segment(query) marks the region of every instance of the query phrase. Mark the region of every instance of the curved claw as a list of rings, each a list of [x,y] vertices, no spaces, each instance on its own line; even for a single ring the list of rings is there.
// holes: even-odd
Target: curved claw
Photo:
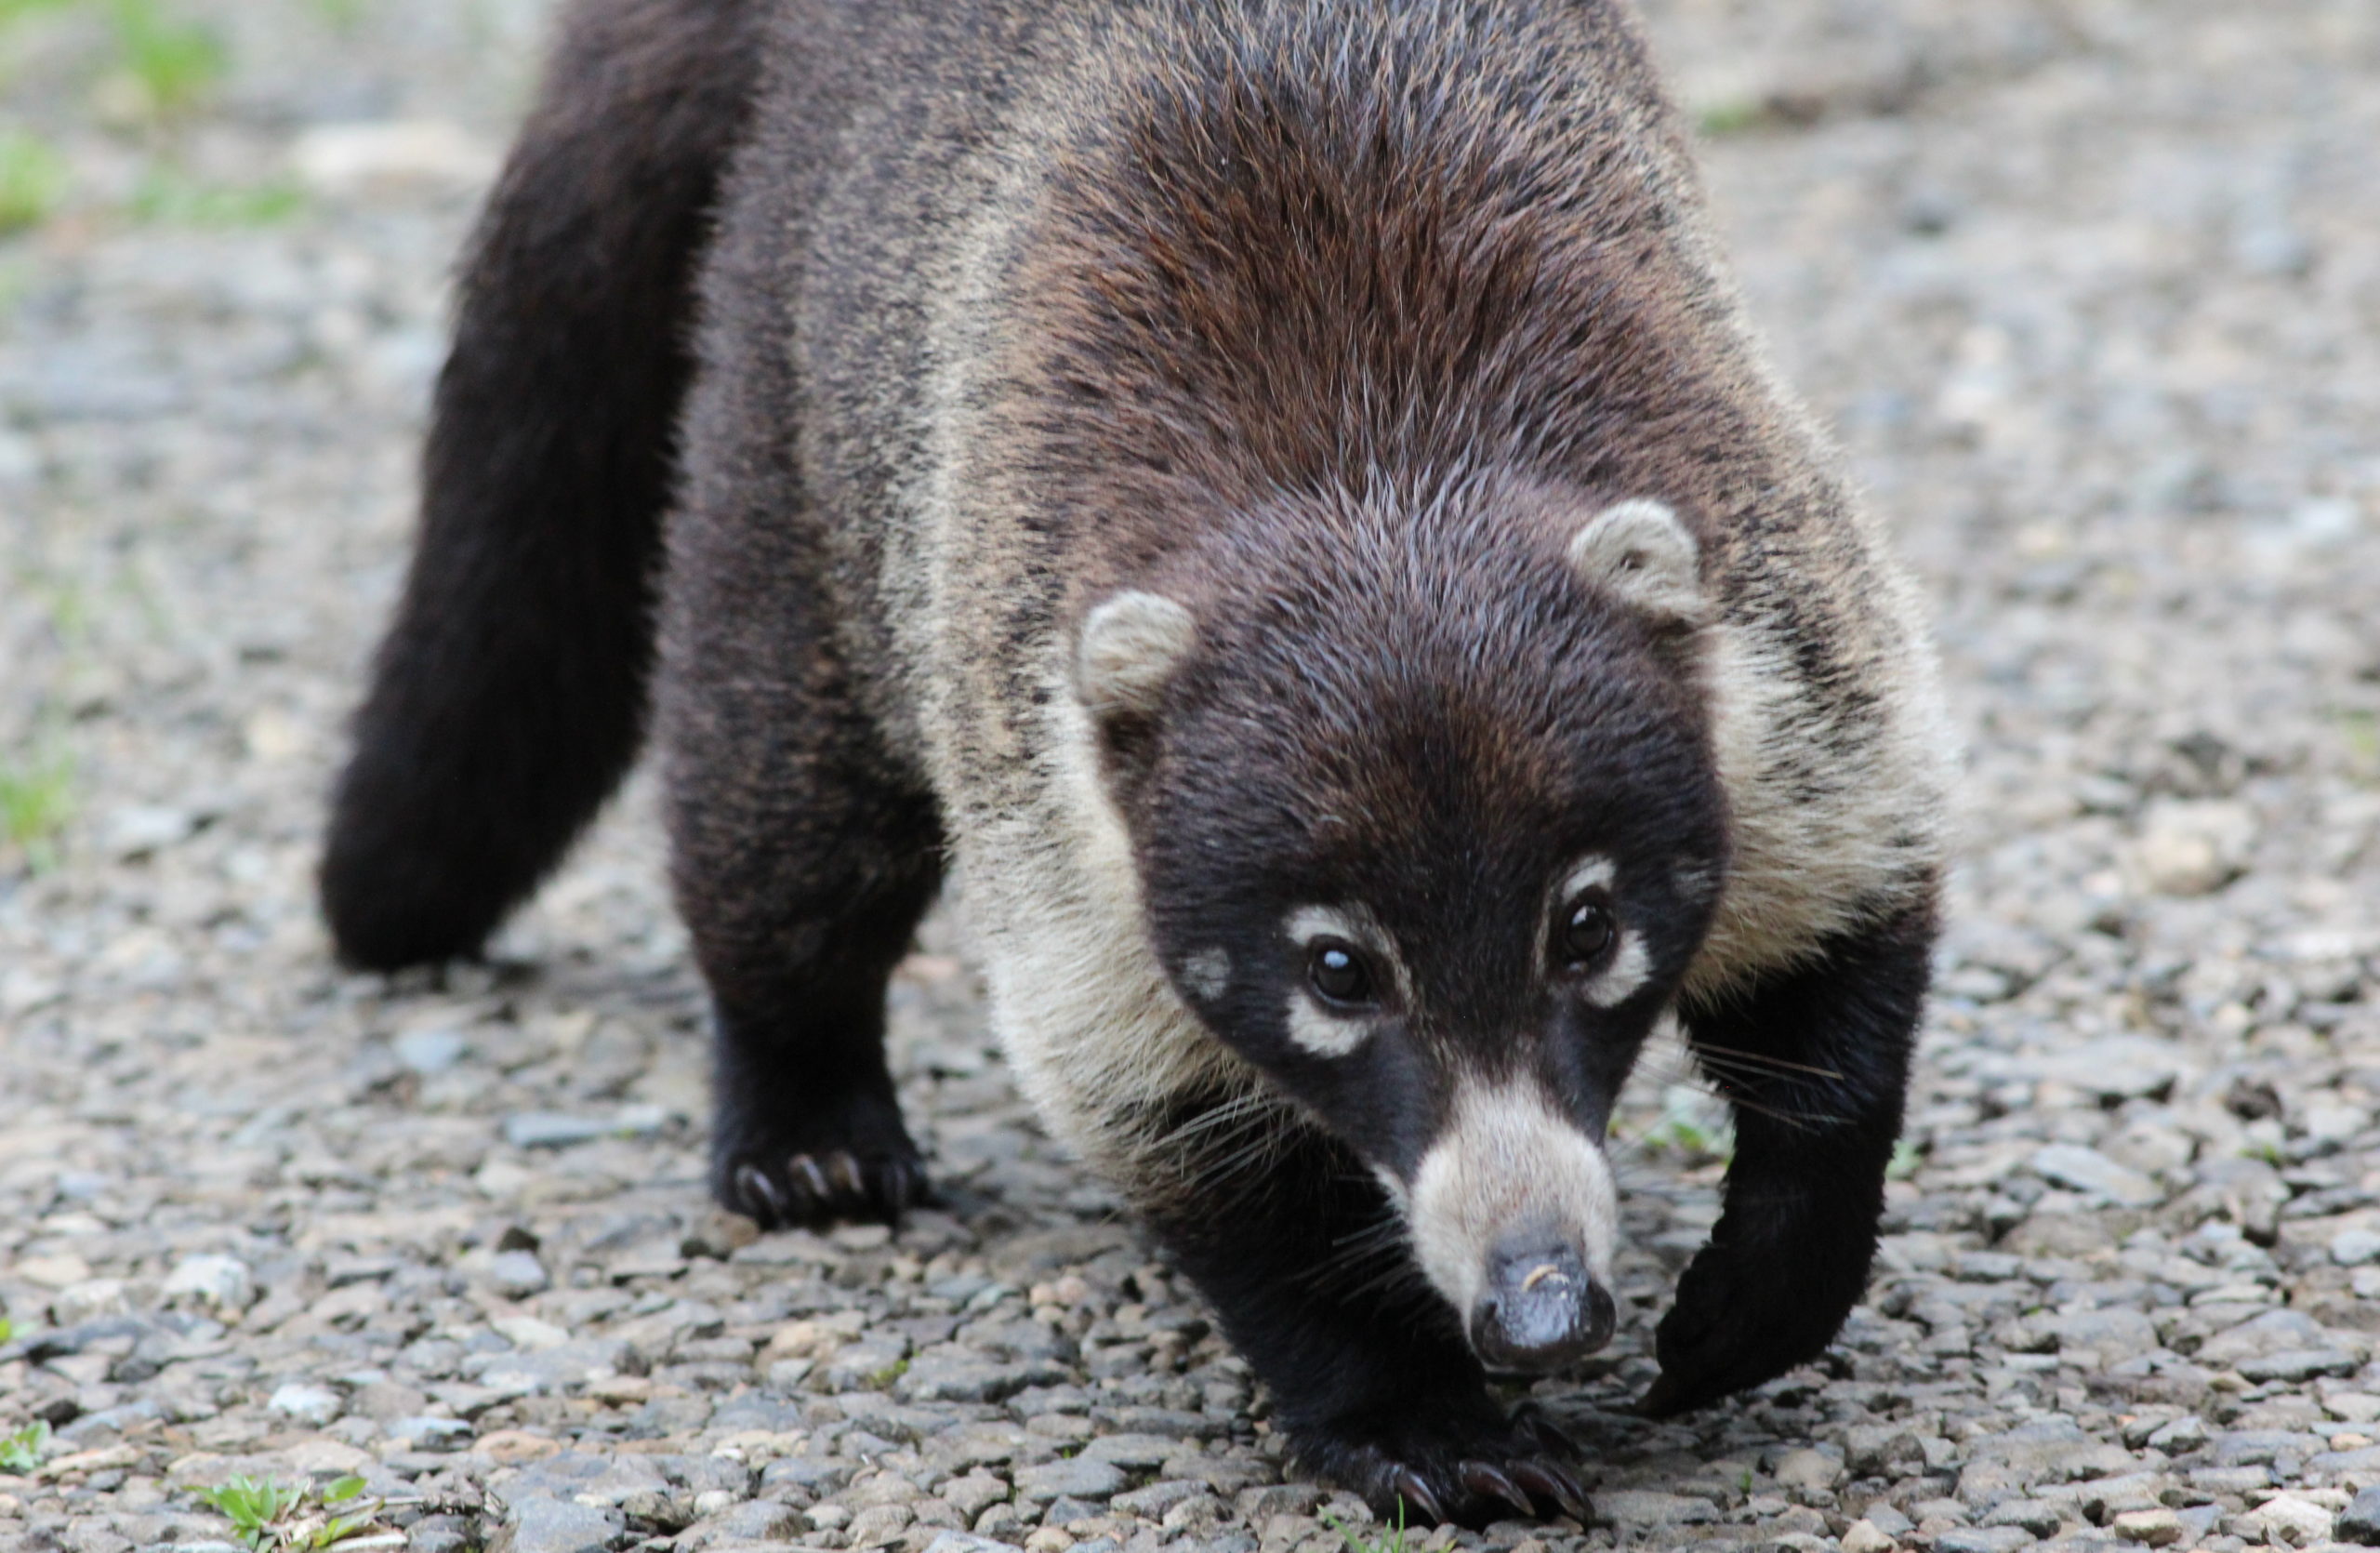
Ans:
[[[1432,1523],[1443,1523],[1448,1520],[1442,1504],[1424,1480],[1410,1468],[1400,1467],[1392,1480],[1391,1487],[1395,1495],[1413,1510]]]
[[[832,1187],[826,1174],[813,1158],[805,1153],[794,1156],[789,1162],[789,1169],[798,1174],[800,1180],[822,1203],[832,1197]]]
[[[1579,1442],[1542,1408],[1532,1401],[1515,1408],[1512,1420],[1514,1426],[1527,1433],[1545,1454],[1567,1459],[1577,1459],[1581,1453]]]
[[[763,1172],[751,1165],[737,1168],[734,1178],[736,1187],[748,1207],[760,1210],[753,1215],[766,1228],[781,1222],[785,1216],[785,1202],[775,1186]]]
[[[866,1185],[857,1161],[848,1151],[838,1150],[827,1158],[827,1173],[835,1187],[845,1195],[855,1198],[865,1197],[866,1191]]]
[[[909,1165],[897,1160],[886,1163],[880,1170],[879,1197],[896,1228],[916,1199],[916,1174]]]
[[[1458,1472],[1466,1487],[1477,1494],[1497,1499],[1512,1507],[1524,1518],[1534,1519],[1537,1513],[1536,1507],[1529,1497],[1511,1478],[1492,1465],[1483,1461],[1471,1460],[1461,1463]]]
[[[1513,1466],[1512,1476],[1531,1492],[1550,1499],[1572,1519],[1585,1526],[1590,1516],[1590,1505],[1584,1490],[1565,1467],[1542,1458],[1533,1458]]]

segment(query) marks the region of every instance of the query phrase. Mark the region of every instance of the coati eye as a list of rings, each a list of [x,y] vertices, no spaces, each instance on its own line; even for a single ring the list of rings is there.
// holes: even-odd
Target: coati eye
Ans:
[[[1584,898],[1572,902],[1557,936],[1557,947],[1567,969],[1583,969],[1597,962],[1609,951],[1617,936],[1617,926],[1609,910],[1598,900]]]
[[[1366,958],[1355,947],[1342,939],[1321,938],[1309,945],[1308,973],[1310,984],[1323,1002],[1339,1006],[1360,1006],[1373,1002],[1373,976]]]

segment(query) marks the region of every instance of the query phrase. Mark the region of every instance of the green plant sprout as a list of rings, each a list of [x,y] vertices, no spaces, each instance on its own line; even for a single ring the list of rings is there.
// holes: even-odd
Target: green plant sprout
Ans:
[[[1341,1537],[1349,1553],[1407,1553],[1407,1524],[1405,1504],[1400,1494],[1397,1504],[1397,1512],[1394,1526],[1386,1536],[1359,1537],[1341,1518],[1327,1514],[1322,1517],[1325,1524]]]
[[[37,873],[48,871],[57,862],[56,842],[72,811],[73,766],[65,757],[54,754],[36,763],[21,765],[0,764],[0,840],[21,853],[29,869]]]
[[[280,179],[253,185],[221,184],[200,180],[174,166],[160,164],[148,168],[133,192],[127,210],[136,220],[203,227],[250,227],[271,225],[289,219],[304,208],[304,190],[293,180]]]
[[[44,139],[20,130],[0,131],[0,237],[38,226],[53,213],[68,186],[71,175],[64,158]]]
[[[227,1518],[255,1553],[317,1553],[335,1548],[370,1526],[385,1505],[378,1499],[364,1500],[364,1479],[349,1475],[315,1491],[238,1476],[215,1488],[198,1491],[200,1497]]]
[[[110,0],[108,7],[115,36],[122,71],[136,85],[148,109],[166,114],[192,106],[213,87],[229,68],[229,54],[220,37],[209,28],[171,20],[160,0]]]
[[[39,1467],[46,1453],[50,1435],[50,1427],[46,1421],[36,1419],[12,1433],[0,1438],[0,1472],[20,1476],[31,1474]]]
[[[1710,1097],[1702,1091],[1687,1084],[1673,1084],[1664,1089],[1660,1115],[1647,1124],[1639,1138],[1645,1146],[1693,1157],[1726,1160],[1732,1157],[1732,1130],[1724,1120],[1712,1122]]]

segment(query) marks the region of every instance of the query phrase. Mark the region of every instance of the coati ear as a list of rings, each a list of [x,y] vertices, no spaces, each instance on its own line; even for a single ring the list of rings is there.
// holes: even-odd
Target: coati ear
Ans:
[[[1699,577],[1698,546],[1694,537],[1668,505],[1646,498],[1618,501],[1586,521],[1567,547],[1569,559],[1593,585],[1607,590],[1633,606],[1679,624],[1699,624],[1708,616],[1708,604]]]
[[[1167,680],[1188,651],[1196,630],[1192,616],[1183,605],[1158,595],[1139,591],[1123,591],[1100,603],[1085,617],[1077,652],[1076,673],[1078,695],[1094,717],[1104,723],[1119,716],[1153,713]]]

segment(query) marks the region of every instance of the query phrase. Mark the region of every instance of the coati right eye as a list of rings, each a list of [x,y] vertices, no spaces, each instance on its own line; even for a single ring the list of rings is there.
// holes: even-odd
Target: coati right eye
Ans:
[[[1341,1007],[1358,1007],[1372,1002],[1374,983],[1369,966],[1362,952],[1343,939],[1327,938],[1315,940],[1309,947],[1308,974],[1311,986],[1325,1002]]]

